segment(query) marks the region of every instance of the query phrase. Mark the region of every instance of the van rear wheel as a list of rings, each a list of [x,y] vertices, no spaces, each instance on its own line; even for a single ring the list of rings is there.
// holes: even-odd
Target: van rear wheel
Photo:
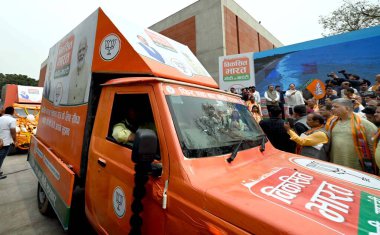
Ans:
[[[37,194],[38,210],[39,208],[40,213],[46,216],[53,217],[54,215],[54,211],[48,199],[46,194],[40,184],[41,183],[38,183]]]

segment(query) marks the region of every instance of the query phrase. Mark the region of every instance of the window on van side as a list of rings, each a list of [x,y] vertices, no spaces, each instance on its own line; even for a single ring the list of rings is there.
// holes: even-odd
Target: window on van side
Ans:
[[[111,119],[108,131],[107,139],[111,141],[122,145],[128,148],[132,149],[134,137],[136,132],[138,128],[150,129],[156,131],[156,129],[151,106],[148,94],[116,94],[114,99],[114,103],[112,108]]]

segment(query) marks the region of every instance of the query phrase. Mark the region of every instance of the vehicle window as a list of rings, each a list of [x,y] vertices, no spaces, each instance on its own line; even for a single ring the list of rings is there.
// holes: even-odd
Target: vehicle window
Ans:
[[[242,141],[240,150],[246,149],[258,146],[262,143],[264,134],[259,126],[253,119],[251,114],[243,104],[217,100],[190,96],[183,96],[167,95],[166,97],[182,149],[185,157],[192,158],[215,156],[232,152],[235,146]]]
[[[138,128],[151,129],[156,131],[150,102],[148,94],[116,94],[115,96],[114,103],[112,108],[111,119],[109,127],[107,139],[122,145],[131,149],[133,145],[134,136]]]
[[[24,109],[16,108],[15,109],[16,114],[22,117],[26,117],[27,115]]]
[[[38,110],[32,109],[30,109],[26,108],[28,109],[20,108],[15,108],[15,111],[18,116],[23,117],[27,117],[28,114],[31,114],[35,116],[37,113],[38,115]]]

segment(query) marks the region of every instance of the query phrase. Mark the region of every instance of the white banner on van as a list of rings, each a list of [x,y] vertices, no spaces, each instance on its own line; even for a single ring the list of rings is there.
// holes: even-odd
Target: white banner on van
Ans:
[[[21,103],[36,103],[40,104],[42,99],[42,92],[43,88],[41,87],[23,86],[19,85],[18,88],[18,102]]]
[[[175,68],[188,77],[195,75],[210,76],[210,75],[193,53],[188,47],[165,36],[148,29],[146,29],[133,23],[124,21],[118,21],[118,19],[114,19],[116,24],[127,40],[139,54],[155,60],[159,62]]]

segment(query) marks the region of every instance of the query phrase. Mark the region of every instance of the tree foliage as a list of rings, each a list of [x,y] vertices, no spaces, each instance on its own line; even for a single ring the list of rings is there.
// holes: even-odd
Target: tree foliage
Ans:
[[[335,10],[329,15],[325,16],[320,16],[319,22],[323,27],[324,31],[323,36],[328,36],[361,29],[370,27],[375,26],[380,24],[380,0],[375,1],[375,3],[372,3],[367,0],[355,1],[354,2],[347,0],[345,0],[342,6]]]
[[[38,81],[25,75],[17,74],[4,74],[0,73],[0,87],[2,88],[4,85],[9,84],[23,85],[30,86],[36,86],[38,85]],[[1,96],[1,88],[0,90],[0,98]]]

